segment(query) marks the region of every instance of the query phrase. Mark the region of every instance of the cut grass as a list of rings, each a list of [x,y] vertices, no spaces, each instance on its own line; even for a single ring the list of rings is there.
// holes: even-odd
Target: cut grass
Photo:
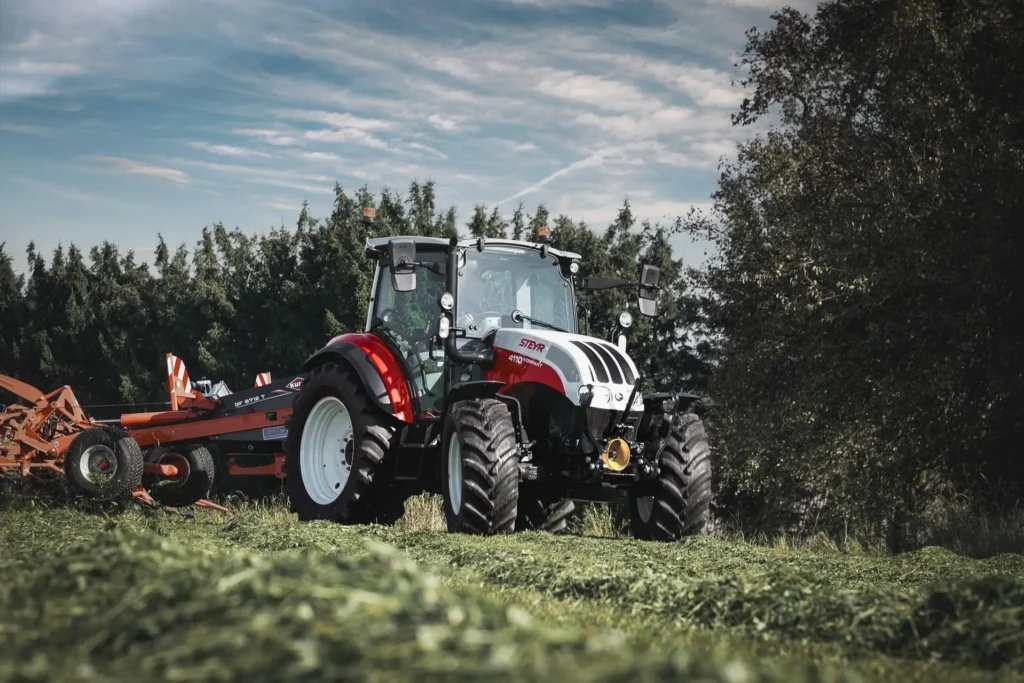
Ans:
[[[429,498],[410,500],[406,518],[393,528],[296,523],[284,506],[247,503],[231,515],[199,511],[194,522],[142,510],[107,516],[66,509],[8,509],[0,513],[0,574],[9,579],[0,591],[0,680],[82,680],[80,665],[87,662],[97,679],[114,680],[131,676],[266,680],[306,675],[313,681],[337,676],[351,680],[476,680],[642,680],[659,678],[729,680],[743,670],[754,680],[838,680],[971,681],[1021,680],[1024,557],[1008,555],[977,562],[934,548],[896,557],[841,553],[832,545],[813,550],[706,537],[672,545],[531,533],[495,538],[476,538],[439,533]],[[479,615],[461,626],[423,605],[428,585],[441,605]],[[424,648],[422,632],[444,634],[437,649]],[[302,620],[294,604],[309,604],[314,617]],[[225,580],[241,572],[247,577],[225,590]],[[334,651],[347,653],[344,677]],[[99,618],[113,609],[125,610],[113,621]],[[35,665],[12,668],[38,652]],[[313,638],[315,655],[302,654]],[[302,675],[301,657],[313,662]],[[104,647],[85,651],[99,637]],[[363,604],[347,596],[369,594]],[[401,556],[378,547],[400,548]]]

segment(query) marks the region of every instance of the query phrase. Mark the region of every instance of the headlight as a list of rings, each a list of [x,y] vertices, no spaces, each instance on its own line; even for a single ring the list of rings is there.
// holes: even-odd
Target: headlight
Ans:
[[[620,312],[619,321],[619,325],[623,328],[629,328],[632,323],[632,318],[631,314],[627,311]]]
[[[441,296],[439,302],[442,309],[446,311],[450,311],[453,309],[455,301],[454,300],[454,296],[448,292],[444,292]]]
[[[574,261],[570,263],[569,268],[570,273],[575,274],[577,274],[579,270],[579,263]]]

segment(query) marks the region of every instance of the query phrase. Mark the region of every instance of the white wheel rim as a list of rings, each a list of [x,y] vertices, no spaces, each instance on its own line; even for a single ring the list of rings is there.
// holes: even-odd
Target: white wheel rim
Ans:
[[[458,514],[461,508],[461,504],[463,485],[461,454],[461,449],[458,436],[453,434],[450,441],[448,456],[448,488],[450,503],[454,513]]]
[[[87,481],[95,483],[94,476],[98,474],[112,477],[116,474],[118,466],[114,451],[107,446],[99,444],[87,447],[79,461],[79,470],[83,478]]]
[[[653,512],[654,502],[654,496],[645,496],[637,499],[637,510],[641,520],[644,522],[650,521]]]
[[[351,464],[345,454],[353,438],[354,431],[350,413],[340,399],[334,396],[327,396],[316,403],[308,417],[301,437],[299,463],[303,482],[307,493],[314,502],[320,505],[329,505],[338,499],[348,480],[351,469]]]

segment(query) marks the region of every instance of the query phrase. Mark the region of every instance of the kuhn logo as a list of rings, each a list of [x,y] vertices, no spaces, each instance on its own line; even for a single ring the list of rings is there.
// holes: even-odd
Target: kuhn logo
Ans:
[[[292,390],[299,390],[303,384],[304,378],[298,377],[291,382],[286,386],[287,389]]]
[[[546,345],[527,338],[523,338],[520,343],[520,346],[533,351],[543,352],[546,347]]]

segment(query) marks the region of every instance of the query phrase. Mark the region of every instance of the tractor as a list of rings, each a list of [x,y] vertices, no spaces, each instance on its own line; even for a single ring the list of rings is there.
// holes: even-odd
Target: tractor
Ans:
[[[645,379],[624,350],[624,335],[615,343],[584,334],[576,289],[636,286],[640,314],[656,317],[659,268],[641,263],[637,282],[605,278],[580,279],[580,254],[555,249],[543,233],[534,241],[424,237],[368,237],[364,255],[376,265],[364,331],[337,335],[303,364],[308,377],[295,397],[283,448],[285,481],[292,511],[303,521],[325,519],[347,524],[392,523],[404,514],[404,501],[420,492],[440,493],[448,531],[482,535],[503,534],[526,529],[562,531],[576,501],[610,502],[621,489],[627,489],[632,534],[639,539],[671,541],[703,531],[711,494],[710,452],[695,395],[667,392],[644,394]],[[632,324],[628,310],[619,316],[619,332]]]

